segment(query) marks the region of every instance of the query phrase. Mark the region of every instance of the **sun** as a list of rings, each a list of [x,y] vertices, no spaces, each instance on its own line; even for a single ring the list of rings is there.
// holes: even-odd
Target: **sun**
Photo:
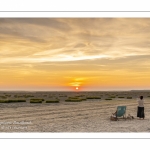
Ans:
[[[80,88],[76,87],[76,91],[77,90]]]

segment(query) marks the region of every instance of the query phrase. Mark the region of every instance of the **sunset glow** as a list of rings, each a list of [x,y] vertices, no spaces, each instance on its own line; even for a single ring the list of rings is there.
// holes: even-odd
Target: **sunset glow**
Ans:
[[[143,19],[137,18],[132,18],[128,19],[122,18],[79,18],[81,19],[73,18],[42,18],[44,19],[36,18],[9,18],[5,19],[1,18],[0,21],[0,90],[45,90],[60,91],[87,90],[119,90],[142,89],[150,89],[150,85],[148,81],[150,81],[150,49],[149,51],[150,43],[150,19],[148,18]]]

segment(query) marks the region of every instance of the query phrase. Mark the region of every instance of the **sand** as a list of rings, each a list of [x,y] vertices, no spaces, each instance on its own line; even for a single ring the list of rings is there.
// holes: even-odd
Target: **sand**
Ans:
[[[0,103],[0,132],[149,132],[150,130],[150,98],[145,98],[145,119],[140,120],[136,117],[137,109],[137,104],[136,99],[114,99],[109,101],[104,99],[100,100],[90,100],[79,102],[70,102],[60,101],[60,103],[49,104],[43,103],[45,104],[41,104],[19,103]],[[121,106],[122,105],[127,106],[126,115],[131,114],[136,119],[131,120],[129,119],[125,120],[120,118],[119,121],[112,121],[109,119],[112,113],[116,110],[117,106]]]

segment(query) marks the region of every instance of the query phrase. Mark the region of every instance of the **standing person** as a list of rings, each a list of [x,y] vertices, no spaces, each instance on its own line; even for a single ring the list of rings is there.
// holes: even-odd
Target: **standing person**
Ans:
[[[141,95],[139,100],[137,100],[138,104],[137,117],[141,118],[139,119],[143,118],[144,119],[145,118],[144,109],[144,104],[143,95],[142,97]]]

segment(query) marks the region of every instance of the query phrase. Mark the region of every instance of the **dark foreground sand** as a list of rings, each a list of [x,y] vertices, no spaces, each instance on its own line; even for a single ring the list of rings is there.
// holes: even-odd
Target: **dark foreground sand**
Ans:
[[[136,99],[113,100],[109,101],[103,100],[92,100],[80,102],[68,102],[62,101],[57,104],[40,104],[20,103],[16,103],[0,104],[0,132],[150,132],[150,98],[145,98],[145,112],[146,118],[143,120],[138,120],[136,117],[137,105]],[[127,105],[127,115],[129,113],[135,117],[135,119],[131,120],[125,120],[121,119],[118,121],[110,121],[109,116],[117,109],[115,108],[120,105]]]

